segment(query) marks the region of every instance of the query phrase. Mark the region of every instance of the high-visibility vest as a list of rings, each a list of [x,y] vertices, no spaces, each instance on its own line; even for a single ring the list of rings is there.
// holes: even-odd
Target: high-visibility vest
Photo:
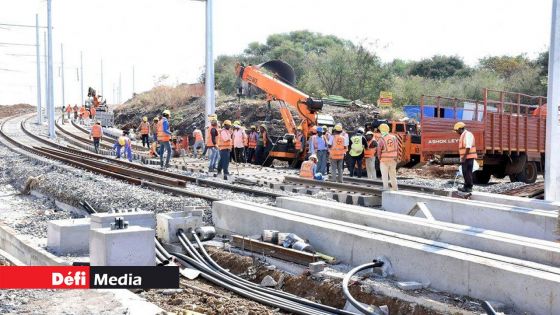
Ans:
[[[118,142],[120,146],[124,146],[126,143],[126,137],[124,136],[119,136],[118,141]]]
[[[312,139],[315,151],[319,150],[318,149],[318,140],[319,136],[318,135],[314,135],[313,137],[312,135]],[[322,135],[321,137],[325,143],[326,146],[327,142],[325,135]]]
[[[195,138],[195,142],[197,141],[201,141],[203,140],[202,133],[199,129],[197,129],[193,131],[193,137]]]
[[[333,160],[343,160],[346,150],[345,141],[344,137],[339,134],[333,136],[333,142],[329,152],[330,154],[330,158]]]
[[[255,149],[257,146],[257,139],[258,135],[257,132],[251,132],[248,137],[248,148],[250,148]]]
[[[396,161],[398,156],[398,142],[396,136],[395,136],[391,134],[387,134],[387,135],[381,138],[380,141],[381,141],[383,145],[382,146],[380,160],[381,162],[392,161]]]
[[[295,149],[297,150],[302,150],[303,134],[296,134],[294,141],[295,141]]]
[[[90,109],[91,115],[92,117],[96,115],[96,111],[95,107],[91,107]]]
[[[260,138],[264,147],[266,148],[268,144],[268,139],[267,132],[265,131],[260,134]]]
[[[88,110],[84,110],[83,115],[85,119],[88,119],[90,114]]]
[[[371,140],[367,141],[367,146],[364,151],[364,158],[371,158],[375,156],[375,148],[370,148],[370,147],[374,140],[375,141],[373,138]]]
[[[101,125],[96,124],[91,127],[91,134],[93,138],[100,138],[102,134],[102,129]]]
[[[164,132],[163,127],[163,122],[165,118],[164,118],[158,122],[157,129],[157,140],[160,141],[167,142],[165,141],[170,141],[170,135]]]
[[[300,171],[300,177],[312,179],[314,178],[313,170],[314,162],[310,161],[304,161],[301,166]]]
[[[74,113],[75,112],[78,112],[78,107],[75,105],[73,108]]]
[[[233,141],[232,140],[230,131],[226,129],[222,129],[219,134],[219,138],[218,145],[219,150],[230,149],[232,148]],[[224,140],[223,137],[226,137],[227,139],[228,140]]]
[[[470,132],[466,130],[461,134],[459,141],[459,153],[460,157],[464,156],[466,152],[466,138],[467,134],[471,134],[473,138],[473,142],[472,146],[469,151],[469,152],[466,157],[466,159],[475,159],[477,158],[477,154],[476,149],[474,137],[471,132]]]
[[[244,131],[243,136],[243,141],[244,147],[248,147],[248,136]]]
[[[140,131],[141,135],[147,135],[149,134],[150,124],[147,122],[141,122],[140,127]]]
[[[219,130],[215,127],[208,127],[210,128],[206,128],[206,147],[215,147],[215,145],[212,141],[211,131],[212,129],[216,129],[217,132]],[[219,135],[219,131],[218,134],[218,136],[216,138],[216,142],[218,142]]]
[[[66,112],[68,112],[68,113],[72,111],[72,108],[69,104],[66,108]]]
[[[364,138],[360,135],[356,135],[352,137],[351,136],[350,143],[351,141],[350,151],[350,155],[354,157],[358,156],[362,154],[364,150],[364,147],[362,143],[362,138]]]

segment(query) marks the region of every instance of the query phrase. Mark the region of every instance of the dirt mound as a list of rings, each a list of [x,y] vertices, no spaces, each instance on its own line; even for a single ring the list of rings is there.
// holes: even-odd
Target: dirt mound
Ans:
[[[0,118],[8,117],[10,116],[33,112],[35,109],[35,107],[31,105],[27,104],[16,104],[12,105],[0,105]]]

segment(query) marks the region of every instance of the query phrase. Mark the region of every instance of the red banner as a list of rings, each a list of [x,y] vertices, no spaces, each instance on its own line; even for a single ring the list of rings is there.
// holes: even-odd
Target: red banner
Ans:
[[[0,266],[0,289],[80,289],[89,288],[89,279],[90,267],[86,266],[27,266],[23,267],[15,266]]]

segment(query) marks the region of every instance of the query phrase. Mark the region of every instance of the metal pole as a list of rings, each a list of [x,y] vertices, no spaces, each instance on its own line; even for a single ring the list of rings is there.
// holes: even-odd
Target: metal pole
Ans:
[[[38,14],[36,14],[36,52],[37,74],[37,118],[36,123],[40,125],[41,123],[42,125],[42,117],[41,90],[42,88],[41,83],[41,79],[40,77],[41,75],[40,48],[39,23]]]
[[[81,104],[84,104],[84,95],[83,97],[84,89],[84,85],[83,68],[83,55],[81,51],[80,53],[80,74],[81,92]]]
[[[214,80],[213,48],[212,25],[212,16],[213,0],[206,0],[206,58],[205,81],[205,90],[206,102],[205,106],[206,114],[206,126],[209,126],[208,116],[215,112]]]
[[[103,60],[101,57],[101,64],[100,69],[101,67],[100,83],[100,88],[99,90],[101,95],[104,95],[103,84]]]
[[[61,73],[62,97],[62,104],[64,107],[65,103],[65,92],[64,73],[64,66],[63,49],[63,45],[61,42]]]
[[[54,96],[53,89],[54,85],[53,78],[53,71],[52,38],[52,25],[51,8],[51,4],[52,0],[47,0],[47,5],[48,27],[48,73],[49,107],[48,113],[49,127],[49,137],[52,139],[56,138],[56,135],[54,125],[55,120],[54,115]]]
[[[47,46],[47,36],[45,31],[44,33],[44,57],[45,77],[45,109],[44,107],[45,111],[44,115],[42,115],[42,117],[46,116],[49,107],[49,103],[50,97],[49,99],[48,80],[48,62],[47,57],[48,59]]]
[[[560,140],[560,127],[558,121],[558,105],[560,101],[559,88],[560,90],[560,21],[558,20],[560,13],[560,8],[558,4],[558,0],[553,0],[551,26],[551,35],[549,57],[548,80],[547,103],[546,136],[545,163],[545,200],[552,201],[560,201],[560,170],[557,165],[560,165],[560,152],[554,152]]]
[[[118,92],[118,101],[120,105],[122,102],[122,86],[121,77],[121,73],[119,73],[119,77]]]
[[[135,69],[133,64],[132,69],[132,96],[134,96],[135,90]]]

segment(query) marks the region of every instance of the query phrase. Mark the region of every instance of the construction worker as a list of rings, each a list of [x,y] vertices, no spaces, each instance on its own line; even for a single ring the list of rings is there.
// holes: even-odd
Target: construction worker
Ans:
[[[128,132],[123,130],[123,133],[117,138],[113,147],[116,151],[116,158],[119,159],[121,158],[121,148],[123,148],[126,144],[126,138],[127,140],[126,133]]]
[[[93,121],[96,117],[96,108],[94,106],[90,107],[91,120],[92,119]]]
[[[128,131],[124,131],[125,144],[124,145],[124,153],[129,162],[132,162],[132,142],[129,136],[129,132]]]
[[[194,141],[193,150],[193,154],[195,159],[198,158],[198,152],[199,148],[203,153],[205,149],[205,148],[203,136],[201,130],[195,126],[194,128],[193,135],[192,133],[195,143]]]
[[[229,167],[230,157],[232,146],[232,138],[231,125],[232,125],[230,120],[225,120],[223,124],[224,129],[220,129],[218,146],[220,151],[220,160],[218,170],[219,175],[223,170],[224,178],[226,181],[229,174]]]
[[[263,165],[267,158],[269,149],[271,146],[272,142],[269,137],[268,134],[267,130],[266,125],[262,124],[259,127],[259,132],[257,140],[257,145],[255,154],[256,156],[256,164],[261,165]]]
[[[376,154],[377,142],[374,138],[374,133],[371,131],[367,131],[365,136],[367,144],[364,150],[364,155],[366,167],[367,175],[368,179],[377,179],[377,174],[375,166]]]
[[[101,124],[101,121],[98,120],[91,128],[90,132],[89,137],[91,140],[93,137],[93,141],[94,149],[95,153],[99,154],[99,150],[100,142],[101,141],[103,136],[103,132]]]
[[[318,173],[318,169],[317,162],[318,164],[318,159],[316,155],[313,154],[309,156],[308,160],[303,162],[300,169],[300,177],[311,179],[321,180],[323,179],[323,175],[319,172]]]
[[[347,146],[345,142],[345,138],[341,135],[342,131],[342,125],[338,125],[333,128],[332,134],[329,138],[328,145],[329,145],[330,163],[332,167],[332,171],[330,175],[330,181],[335,181],[342,183],[343,175],[343,167],[345,154],[347,150]]]
[[[159,143],[160,147],[159,153],[160,159],[160,167],[165,168],[169,167],[170,159],[171,159],[172,151],[170,142],[172,133],[171,133],[168,119],[170,118],[170,110],[164,110],[162,114],[162,119],[158,122],[157,129],[157,139]],[[167,151],[167,155],[165,164],[164,166],[163,160],[164,152]]]
[[[148,119],[145,115],[142,120],[142,121],[137,129],[137,132],[140,132],[141,136],[142,144],[143,147],[145,147],[149,148],[150,144],[149,136],[150,130],[150,122],[149,124]]]
[[[258,137],[258,133],[255,125],[252,125],[249,132],[248,137],[247,155],[246,159],[248,163],[254,163],[254,161],[257,145]]]
[[[82,105],[79,110],[79,124],[83,125],[84,123],[83,117],[84,115],[85,109],[86,108]]]
[[[391,182],[391,186],[392,190],[398,190],[396,174],[396,170],[398,155],[398,141],[395,135],[389,133],[390,129],[387,124],[381,124],[378,128],[381,134],[381,137],[378,141],[377,154],[380,160],[380,167],[383,183],[383,189],[387,190],[389,187],[389,179]]]
[[[179,136],[178,142],[180,150],[180,155],[183,156],[187,155],[189,152],[189,150],[190,144],[188,135],[184,135],[180,137]]]
[[[159,120],[159,119],[157,116],[153,118],[153,122],[151,126],[151,133],[153,138],[153,142],[156,143],[157,143],[157,131]]]
[[[305,136],[304,135],[302,131],[302,127],[301,126],[297,126],[294,141],[295,148],[298,155],[299,155],[303,152],[303,148],[305,148],[306,142]]]
[[[65,110],[67,115],[67,119],[69,120],[71,119],[72,107],[69,103]]]
[[[357,177],[361,179],[362,173],[362,165],[364,154],[364,150],[367,146],[367,142],[363,134],[365,129],[359,127],[354,136],[350,137],[350,142],[349,149],[348,153],[350,158],[349,165],[350,177],[354,177],[354,171],[357,167]]]
[[[464,192],[472,192],[473,182],[473,168],[474,162],[477,157],[476,147],[474,135],[470,131],[466,130],[464,122],[457,122],[454,126],[454,131],[460,135],[459,144],[459,153],[464,181],[463,187],[459,187],[458,190]]]
[[[218,124],[216,119],[211,119],[211,126],[207,129],[206,140],[206,148],[209,153],[209,172],[212,172],[216,170],[219,153],[217,146],[218,142]]]
[[[75,122],[78,118],[78,107],[76,103],[73,108],[74,116],[74,117]]]
[[[317,134],[312,136],[309,142],[309,152],[316,155],[318,159],[317,166],[317,172],[326,175],[326,168],[328,148],[328,140],[325,135],[323,135],[323,127],[316,127]]]
[[[234,121],[233,126],[234,130],[232,135],[234,152],[233,153],[234,159],[236,163],[245,163],[245,142],[247,136],[245,132],[241,127],[240,121]]]

